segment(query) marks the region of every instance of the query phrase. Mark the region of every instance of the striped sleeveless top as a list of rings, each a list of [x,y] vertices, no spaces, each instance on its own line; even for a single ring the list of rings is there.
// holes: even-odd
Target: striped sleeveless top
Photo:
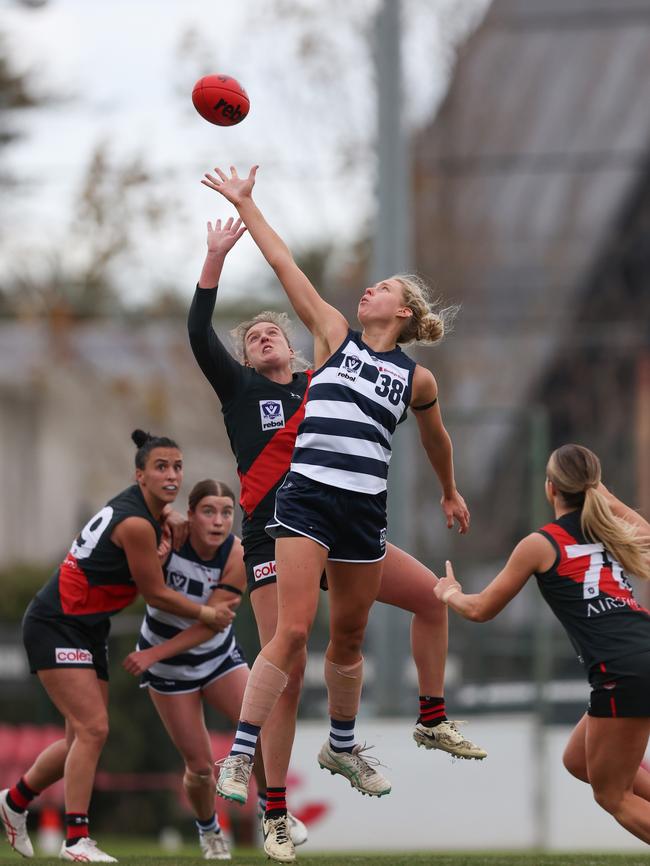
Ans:
[[[207,561],[201,560],[187,541],[178,552],[173,552],[164,567],[165,579],[168,586],[198,604],[205,604],[220,580],[234,542],[232,533],[219,548],[213,560]],[[198,680],[208,676],[232,650],[235,640],[232,625],[225,630],[215,634],[203,643],[178,655],[156,663],[149,668],[149,672],[158,677],[179,681],[188,680]],[[196,620],[184,618],[147,605],[137,645],[139,651],[161,643],[194,624]]]
[[[342,344],[318,371],[314,373],[309,387],[304,419],[299,428],[290,470],[324,484],[371,495],[386,491],[392,434],[411,401],[412,382],[416,364],[398,347],[388,352],[375,352],[362,341],[360,333],[350,330]]]

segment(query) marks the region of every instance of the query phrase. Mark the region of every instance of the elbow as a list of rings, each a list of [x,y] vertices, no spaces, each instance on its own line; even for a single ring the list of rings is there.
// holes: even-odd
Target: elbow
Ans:
[[[487,606],[479,603],[472,604],[472,607],[467,612],[466,617],[473,622],[480,623],[486,622],[490,620],[494,617],[495,613],[489,610]]]

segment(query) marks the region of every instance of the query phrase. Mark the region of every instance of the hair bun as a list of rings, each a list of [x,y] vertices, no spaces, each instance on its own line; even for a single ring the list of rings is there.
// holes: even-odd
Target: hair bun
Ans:
[[[131,433],[131,438],[135,445],[140,449],[145,443],[153,438],[150,433],[144,431],[140,429],[136,429]]]

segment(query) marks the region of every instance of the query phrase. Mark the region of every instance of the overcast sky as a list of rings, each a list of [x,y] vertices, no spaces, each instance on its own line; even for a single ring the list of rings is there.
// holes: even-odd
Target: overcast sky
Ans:
[[[108,142],[116,159],[141,154],[157,176],[156,190],[173,203],[173,216],[158,233],[143,232],[137,238],[138,260],[123,264],[119,277],[127,294],[139,299],[163,282],[191,292],[203,257],[205,220],[229,214],[228,206],[198,182],[205,169],[233,163],[245,171],[252,162],[260,162],[256,197],[272,222],[294,247],[325,239],[346,242],[357,235],[373,214],[375,93],[367,36],[377,0],[250,0],[231,4],[206,0],[51,0],[41,8],[28,10],[4,1],[0,25],[17,68],[28,70],[37,95],[57,97],[47,106],[14,115],[24,137],[5,151],[5,167],[23,182],[0,211],[3,239],[0,249],[0,273],[27,259],[35,268],[55,245],[68,256],[70,212],[92,150],[100,141]],[[485,0],[403,0],[406,110],[409,123],[416,127],[432,115],[444,91],[451,57],[449,45],[488,6]],[[225,72],[239,79],[249,92],[252,109],[243,124],[222,129],[204,122],[191,105],[191,88],[198,77],[211,72]],[[223,293],[238,292],[265,273],[250,239],[244,239],[233,253],[223,281]],[[280,16],[280,6],[292,14]]]

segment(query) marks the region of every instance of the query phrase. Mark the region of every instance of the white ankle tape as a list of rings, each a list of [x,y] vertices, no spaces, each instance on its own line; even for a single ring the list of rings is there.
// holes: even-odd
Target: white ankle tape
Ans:
[[[358,713],[363,680],[363,658],[353,665],[338,665],[325,657],[324,672],[328,693],[329,712],[331,717],[340,720],[354,719]]]
[[[253,725],[262,726],[270,714],[278,699],[286,687],[289,679],[288,675],[269,661],[260,653],[257,657],[251,669],[243,698],[241,712],[241,719]]]

